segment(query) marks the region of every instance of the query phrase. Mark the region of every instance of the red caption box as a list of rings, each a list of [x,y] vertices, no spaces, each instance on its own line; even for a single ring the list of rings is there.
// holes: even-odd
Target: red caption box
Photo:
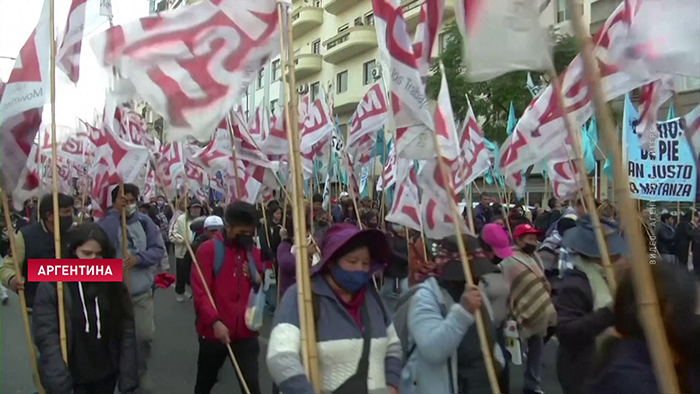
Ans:
[[[123,280],[123,261],[120,259],[28,259],[28,281],[33,282],[120,282]]]

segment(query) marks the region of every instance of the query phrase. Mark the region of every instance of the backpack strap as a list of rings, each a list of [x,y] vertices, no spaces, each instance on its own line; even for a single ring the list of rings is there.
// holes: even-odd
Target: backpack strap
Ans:
[[[218,239],[213,239],[214,245],[214,277],[218,276],[219,273],[222,267],[224,262],[225,250],[225,246],[223,242]]]

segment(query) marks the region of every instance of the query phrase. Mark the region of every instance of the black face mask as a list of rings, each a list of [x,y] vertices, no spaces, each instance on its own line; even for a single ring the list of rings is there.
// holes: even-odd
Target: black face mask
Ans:
[[[536,245],[528,243],[526,243],[521,249],[523,252],[529,255],[532,255],[536,250]]]
[[[73,224],[73,216],[59,216],[59,223],[60,233],[63,234],[67,232],[72,226]]]
[[[492,262],[495,265],[501,264],[499,263],[503,261],[503,259],[499,257],[494,255],[494,259],[493,257]]]
[[[234,237],[234,242],[241,246],[245,249],[247,250],[251,250],[254,244],[254,241],[252,236],[245,234],[239,234]]]

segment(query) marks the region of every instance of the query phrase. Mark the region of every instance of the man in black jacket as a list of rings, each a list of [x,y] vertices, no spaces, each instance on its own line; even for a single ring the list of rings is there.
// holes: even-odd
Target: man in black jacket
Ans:
[[[673,217],[668,213],[662,213],[660,218],[661,222],[658,228],[656,236],[657,236],[657,247],[663,261],[672,264],[678,263],[675,254],[675,242],[676,230],[673,224]]]
[[[408,290],[408,246],[405,227],[395,223],[390,223],[387,233],[388,242],[391,248],[391,257],[384,271],[384,283],[380,291],[380,295],[390,316],[394,313],[400,295],[404,292]]]

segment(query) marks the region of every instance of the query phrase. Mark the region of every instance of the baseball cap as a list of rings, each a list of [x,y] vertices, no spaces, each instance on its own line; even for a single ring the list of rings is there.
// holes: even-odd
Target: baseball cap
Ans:
[[[543,232],[533,227],[529,224],[520,224],[514,229],[513,233],[514,239],[517,239],[527,234],[532,234],[539,235]]]
[[[224,226],[223,220],[218,216],[213,215],[215,216],[210,216],[205,219],[204,225],[204,229],[207,230],[215,230],[223,228]]]
[[[493,249],[495,255],[502,259],[512,256],[513,254],[508,235],[502,227],[494,223],[489,223],[484,226],[481,236],[483,241]]]

